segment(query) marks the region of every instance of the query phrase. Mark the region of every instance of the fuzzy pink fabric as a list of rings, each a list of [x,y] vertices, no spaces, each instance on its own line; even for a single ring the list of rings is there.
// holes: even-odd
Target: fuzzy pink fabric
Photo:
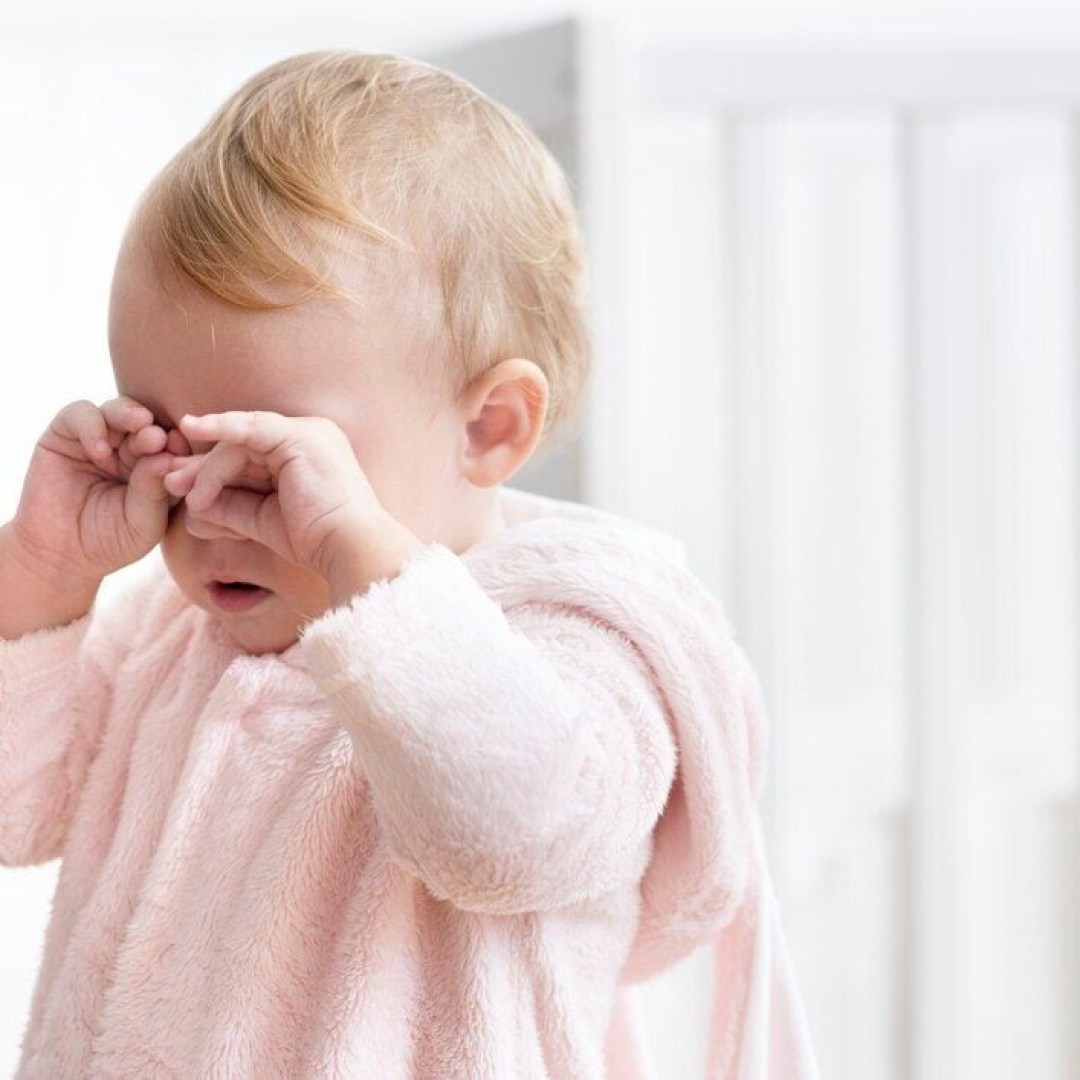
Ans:
[[[764,776],[765,717],[757,680],[717,600],[686,567],[683,545],[673,537],[602,510],[501,487],[508,528],[459,555],[434,542],[412,557],[400,574],[322,615],[283,654],[245,655],[210,614],[187,603],[155,552],[139,577],[79,620],[0,643],[0,862],[13,867],[63,858],[17,1077],[236,1077],[641,1078],[653,1076],[633,985],[712,941],[717,963],[706,1075],[721,1080],[816,1080],[816,1065],[765,862],[756,802]]]

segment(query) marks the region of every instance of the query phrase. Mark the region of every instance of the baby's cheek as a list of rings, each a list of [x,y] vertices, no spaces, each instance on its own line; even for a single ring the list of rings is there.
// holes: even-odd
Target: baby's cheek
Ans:
[[[177,585],[194,603],[194,595],[199,589],[199,575],[195,556],[194,539],[186,530],[181,502],[170,514],[168,526],[160,543],[160,548],[163,561]]]

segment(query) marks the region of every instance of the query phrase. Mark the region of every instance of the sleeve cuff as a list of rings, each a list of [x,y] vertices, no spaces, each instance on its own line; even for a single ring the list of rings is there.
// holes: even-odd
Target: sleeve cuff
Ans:
[[[366,591],[331,609],[305,626],[300,634],[298,653],[301,662],[316,678],[325,694],[333,695],[358,681],[357,667],[365,661],[364,642],[380,640],[386,635],[398,632],[403,624],[410,626],[410,640],[419,643],[431,632],[446,625],[440,613],[460,599],[463,589],[473,595],[481,590],[460,556],[442,544],[434,542],[425,545],[410,555],[395,577],[374,581]],[[490,605],[495,603],[483,593],[483,599]]]
[[[95,608],[91,607],[85,614],[61,626],[41,628],[11,639],[0,638],[0,689],[34,681],[57,671],[75,657],[90,627]]]

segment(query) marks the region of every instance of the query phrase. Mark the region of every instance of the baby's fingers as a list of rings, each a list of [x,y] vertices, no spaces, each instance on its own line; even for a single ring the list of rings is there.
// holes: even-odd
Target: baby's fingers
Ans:
[[[104,402],[99,408],[109,426],[119,432],[135,432],[153,423],[153,414],[150,409],[129,397],[122,395]]]
[[[65,406],[51,421],[48,433],[65,444],[65,452],[81,449],[83,456],[96,463],[107,460],[112,452],[107,424],[103,413],[90,400],[80,399]]]
[[[117,454],[126,473],[130,474],[141,457],[162,452],[168,446],[168,437],[162,428],[152,424],[125,436],[117,448]]]
[[[108,437],[112,445],[109,455],[96,457],[94,464],[102,471],[108,474],[113,478],[128,481],[138,460],[144,456],[160,452],[167,446],[167,437],[163,429],[155,425],[149,425],[133,433],[127,434],[110,429]]]
[[[180,500],[173,498],[164,486],[163,479],[172,466],[172,455],[164,452],[140,457],[136,461],[125,489],[125,516],[131,529],[145,539],[160,539],[164,534],[168,521],[169,510]]]
[[[165,488],[176,496],[183,497],[189,492],[196,478],[204,455],[197,455],[187,456],[174,454],[171,469],[166,471],[163,481]]]
[[[166,449],[171,453],[178,456],[191,456],[193,453],[193,449],[187,439],[178,428],[168,429]]]
[[[251,464],[247,449],[242,445],[217,443],[206,455],[202,455],[191,487],[187,492],[187,505],[194,510],[206,509],[229,482],[242,476]]]
[[[99,407],[89,400],[81,399],[70,404],[59,412],[50,426],[51,433],[67,443],[76,442],[87,460],[103,471],[115,476],[120,472],[129,474],[139,456],[160,451],[167,442],[166,434],[153,423],[153,416],[149,409],[123,396],[106,402]]]

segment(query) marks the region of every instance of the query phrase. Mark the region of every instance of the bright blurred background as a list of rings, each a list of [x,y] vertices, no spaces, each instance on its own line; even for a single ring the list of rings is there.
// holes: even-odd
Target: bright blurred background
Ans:
[[[826,1080],[1074,1080],[1080,1076],[1078,901],[1078,355],[1080,351],[1080,8],[1017,0],[993,4],[895,3],[416,3],[92,0],[79,7],[8,0],[0,12],[0,226],[8,255],[0,270],[5,326],[0,396],[0,522],[12,517],[33,443],[63,403],[114,396],[105,323],[113,260],[130,210],[150,178],[249,74],[291,52],[340,47],[411,54],[457,72],[523,115],[563,161],[579,203],[593,276],[596,366],[587,420],[579,442],[517,475],[514,485],[600,505],[665,528],[686,540],[693,568],[721,596],[762,679],[771,718],[770,772],[763,808],[780,911]],[[58,865],[6,871],[0,881],[0,1076],[15,1071]],[[642,989],[641,999],[660,1078],[701,1075],[712,958],[704,950]]]

